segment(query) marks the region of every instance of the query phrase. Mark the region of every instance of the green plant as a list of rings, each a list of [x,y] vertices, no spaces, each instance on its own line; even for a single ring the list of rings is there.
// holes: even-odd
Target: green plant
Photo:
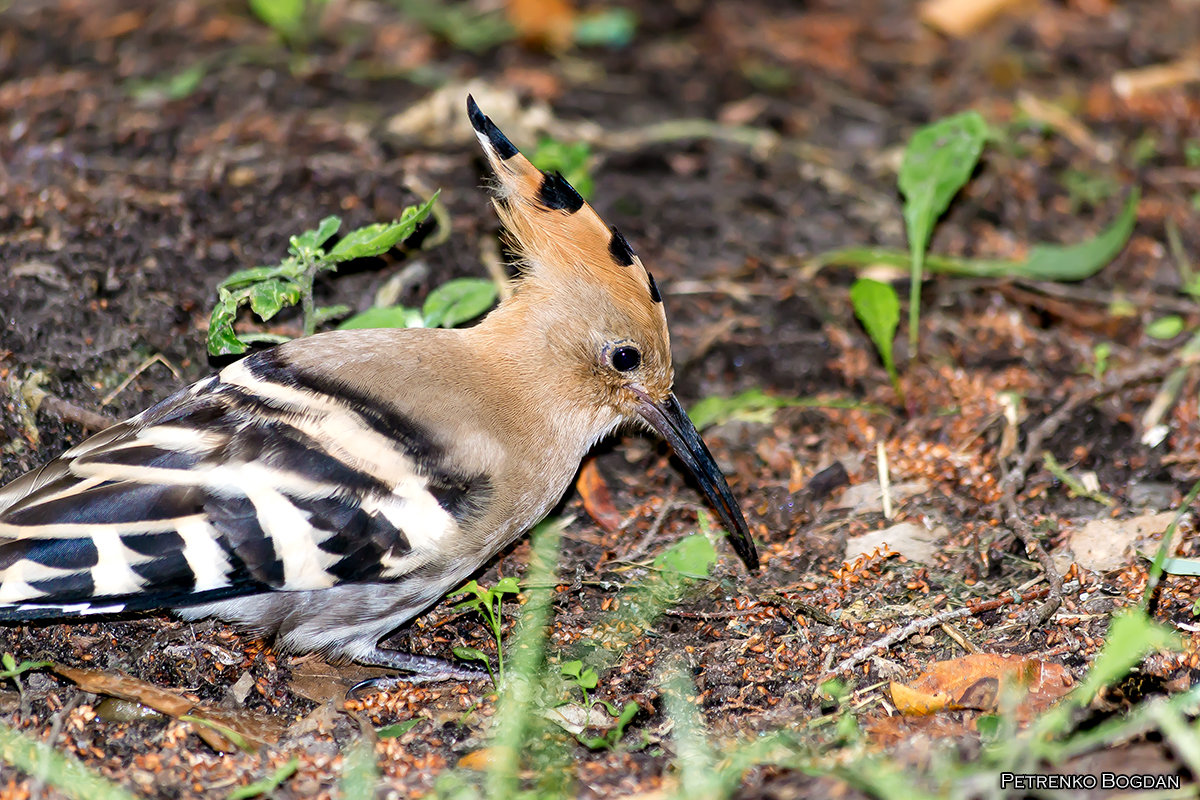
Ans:
[[[1068,169],[1062,174],[1061,182],[1068,195],[1068,203],[1070,211],[1073,215],[1083,206],[1096,206],[1119,191],[1119,184],[1111,175],[1098,174],[1076,169]]]
[[[12,654],[5,652],[0,657],[0,664],[4,669],[0,673],[0,680],[11,679],[17,688],[19,694],[24,695],[24,690],[20,678],[21,674],[51,666],[51,662],[44,661],[36,662],[25,660],[18,664]]]
[[[893,344],[899,323],[899,300],[892,286],[866,278],[858,278],[850,289],[850,297],[856,315],[879,352],[894,389],[903,402],[904,396],[895,365],[893,353]]]
[[[303,45],[311,40],[323,8],[328,0],[247,0],[249,8],[261,21],[269,26],[286,42],[293,45]]]
[[[581,692],[583,696],[583,705],[586,709],[591,707],[588,691],[595,688],[598,684],[598,673],[591,667],[585,666],[581,660],[577,659],[560,664],[560,674],[571,681]]]
[[[576,734],[575,739],[590,750],[613,750],[623,737],[627,726],[640,710],[640,706],[634,701],[625,702],[619,710],[611,703],[607,701],[598,701],[610,715],[616,718],[611,728],[599,736],[587,736],[583,734]]]
[[[244,800],[262,795],[269,796],[298,770],[300,762],[298,757],[293,757],[270,774],[255,782],[238,788],[233,791],[227,796],[226,800]]]
[[[148,79],[132,79],[127,82],[126,89],[133,98],[141,105],[155,105],[170,101],[180,100],[192,94],[199,86],[208,70],[208,64],[200,62],[173,73]]]
[[[1123,248],[1133,230],[1139,196],[1137,189],[1131,192],[1117,221],[1094,238],[1074,246],[1034,245],[1024,260],[963,258],[928,255],[926,251],[936,222],[971,175],[988,140],[996,137],[981,116],[972,111],[939,120],[915,132],[907,145],[897,181],[905,200],[903,211],[908,239],[908,252],[877,248],[845,248],[823,254],[815,259],[819,267],[829,264],[909,266],[911,277],[908,326],[911,356],[918,354],[920,289],[926,271],[977,277],[1022,277],[1040,280],[1072,281],[1087,278],[1104,266]],[[856,281],[857,299],[852,295],[855,309],[886,364],[891,358],[891,310],[899,304],[891,289],[875,282],[866,284]],[[894,367],[888,373],[896,386]]]
[[[1098,381],[1103,377],[1108,368],[1113,346],[1107,342],[1101,342],[1094,345],[1092,353],[1093,360],[1090,370],[1080,370],[1083,371],[1089,371],[1093,378]]]
[[[903,214],[905,220],[911,261],[910,273],[909,342],[912,355],[916,355],[918,346],[920,290],[923,279],[924,258],[935,222],[944,212],[953,198],[969,179],[980,156],[989,131],[983,117],[973,110],[942,119],[916,131],[908,143],[898,177],[899,188],[905,199]]]
[[[730,397],[711,396],[701,399],[687,413],[699,431],[714,425],[733,420],[769,423],[778,409],[795,407],[808,408],[854,408],[877,414],[890,414],[889,410],[878,405],[837,398],[822,399],[818,398],[802,398],[770,395],[755,387]]]
[[[594,180],[590,172],[592,154],[590,145],[584,141],[565,143],[549,137],[543,137],[529,157],[531,162],[544,172],[559,172],[579,193],[586,200],[590,200],[594,191]]]
[[[1172,339],[1181,334],[1184,330],[1184,321],[1182,317],[1178,315],[1166,315],[1155,320],[1146,327],[1146,334],[1152,338],[1161,340]]]
[[[313,280],[318,273],[335,269],[341,262],[382,254],[412,234],[419,223],[428,216],[437,197],[437,193],[421,205],[404,208],[399,221],[368,225],[350,232],[328,251],[324,246],[339,230],[342,221],[336,216],[325,217],[317,227],[290,238],[289,257],[275,265],[254,267],[234,273],[218,285],[218,301],[212,312],[207,340],[209,352],[214,355],[239,354],[245,352],[251,342],[280,342],[287,338],[263,333],[238,335],[232,328],[239,308],[248,304],[253,312],[266,322],[283,308],[299,304],[303,311],[303,335],[311,335],[322,322],[344,315],[349,310],[343,306],[315,308],[313,298]]]
[[[487,655],[475,648],[467,647],[454,647],[453,652],[462,660],[482,662],[491,676],[494,684],[498,685],[504,674],[504,658],[502,644],[502,607],[504,595],[516,595],[519,591],[518,581],[512,577],[501,578],[492,588],[483,588],[474,579],[447,597],[451,598],[466,595],[465,599],[454,605],[455,610],[466,608],[476,611],[486,622],[494,638],[497,650],[495,672]]]
[[[338,329],[383,328],[402,327],[437,327],[452,328],[477,317],[489,309],[496,300],[498,293],[495,283],[489,280],[474,278],[461,278],[448,281],[430,292],[421,309],[410,308],[402,306],[374,307],[348,318],[338,325]]]

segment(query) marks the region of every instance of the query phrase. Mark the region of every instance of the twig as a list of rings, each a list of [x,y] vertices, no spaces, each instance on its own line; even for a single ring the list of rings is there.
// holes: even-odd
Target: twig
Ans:
[[[137,367],[114,389],[101,400],[101,406],[107,406],[122,392],[128,387],[130,383],[149,367],[156,363],[160,363],[167,367],[176,380],[183,380],[180,372],[166,357],[159,353],[148,358]]]
[[[94,433],[104,430],[113,425],[117,421],[107,416],[90,410],[53,395],[47,395],[42,400],[40,410],[50,413],[65,422],[78,424],[86,430]]]
[[[656,538],[662,527],[668,514],[672,511],[680,507],[675,501],[676,491],[672,489],[646,533],[638,543],[629,551],[620,558],[625,561],[634,561],[640,556],[645,553],[653,539]]]
[[[949,609],[930,617],[914,620],[907,625],[886,635],[872,644],[864,646],[847,657],[822,676],[822,680],[848,670],[870,657],[913,635],[964,617],[972,616],[1010,604],[1023,604],[1043,597],[1052,590],[1044,587],[1019,595],[1015,593],[1006,594],[994,599],[955,609]]]
[[[1001,482],[1002,494],[1000,504],[1012,528],[1025,547],[1027,553],[1038,561],[1050,585],[1049,597],[1037,614],[1035,625],[1040,627],[1057,611],[1062,601],[1062,579],[1049,554],[1032,528],[1021,514],[1016,501],[1016,494],[1023,488],[1027,474],[1035,459],[1043,450],[1043,443],[1080,407],[1132,385],[1163,376],[1178,367],[1184,358],[1179,352],[1126,370],[1113,372],[1091,387],[1077,391],[1048,416],[1028,434],[1025,448],[1017,462],[1005,475]]]

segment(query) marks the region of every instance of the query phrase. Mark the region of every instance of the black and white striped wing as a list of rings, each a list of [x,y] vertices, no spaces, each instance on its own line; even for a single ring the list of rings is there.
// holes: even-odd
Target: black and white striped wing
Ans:
[[[458,528],[453,512],[472,502],[472,482],[439,465],[440,449],[419,426],[333,384],[306,379],[269,351],[251,356],[182,391],[139,416],[89,439],[57,460],[0,490],[0,619],[27,619],[187,605],[273,590],[316,590],[346,582],[398,580],[421,563],[421,555]]]

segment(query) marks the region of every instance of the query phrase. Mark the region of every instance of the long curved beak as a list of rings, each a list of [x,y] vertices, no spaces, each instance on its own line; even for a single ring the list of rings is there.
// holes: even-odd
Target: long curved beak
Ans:
[[[734,550],[750,571],[756,571],[760,565],[758,555],[740,507],[725,478],[697,430],[673,393],[667,395],[664,401],[657,403],[641,391],[634,389],[639,400],[637,405],[640,416],[663,436],[693,475],[729,533],[729,538]]]

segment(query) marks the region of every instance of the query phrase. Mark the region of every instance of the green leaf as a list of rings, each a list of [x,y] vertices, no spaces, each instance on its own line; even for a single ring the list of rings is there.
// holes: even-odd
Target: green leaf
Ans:
[[[590,199],[594,191],[594,182],[589,170],[592,155],[590,145],[586,142],[578,142],[564,143],[549,137],[544,137],[529,157],[532,163],[544,172],[559,172],[579,193],[586,200]]]
[[[409,206],[402,211],[400,220],[389,223],[381,223],[365,226],[349,233],[331,249],[327,258],[335,264],[357,258],[376,256],[389,250],[398,243],[411,236],[419,224],[428,216],[440,194],[440,190],[432,195],[427,201],[417,206]]]
[[[476,580],[473,579],[446,597],[451,598],[460,595],[472,595],[476,599],[482,599],[486,597],[486,591],[482,589]]]
[[[431,292],[424,303],[422,310],[426,327],[437,327],[452,328],[477,317],[489,309],[497,298],[497,289],[494,283],[488,280],[473,278],[462,278],[446,282]]]
[[[706,536],[699,534],[692,534],[675,543],[654,560],[654,566],[664,571],[684,577],[701,579],[709,577],[709,568],[716,561],[717,555],[713,545]]]
[[[1091,240],[1070,246],[1040,244],[1034,245],[1025,261],[994,259],[978,259],[928,255],[924,264],[931,272],[980,278],[1020,278],[1057,281],[1079,281],[1092,276],[1109,263],[1124,247],[1133,230],[1140,193],[1135,189],[1130,195],[1120,215],[1111,225]],[[883,248],[845,248],[823,254],[816,259],[820,265],[840,264],[854,266],[884,265],[902,267],[910,264],[910,254]]]
[[[282,765],[271,774],[257,781],[234,790],[227,796],[226,800],[242,800],[260,795],[270,794],[297,771],[300,763],[298,757],[294,757]]]
[[[877,349],[894,387],[900,393],[899,382],[893,355],[893,344],[899,321],[899,300],[892,286],[870,279],[860,278],[851,286],[850,295],[855,313]]]
[[[349,306],[342,304],[327,306],[314,309],[312,316],[314,327],[318,326],[330,320],[344,316],[351,311]]]
[[[9,679],[20,675],[28,671],[40,669],[51,666],[52,662],[46,661],[34,661],[24,660],[18,665],[11,653],[4,653],[2,658],[3,662],[4,670],[0,672],[0,679]]]
[[[286,275],[285,269],[281,264],[273,266],[259,266],[235,272],[226,278],[218,285],[218,289],[227,289],[232,290],[270,279]]]
[[[574,27],[574,39],[577,44],[584,46],[605,46],[613,48],[625,47],[632,42],[637,26],[637,16],[632,10],[625,8],[609,8],[578,17]]]
[[[916,354],[919,320],[920,285],[923,279],[923,259],[936,221],[944,212],[952,199],[969,179],[978,161],[988,134],[988,124],[976,111],[969,111],[939,120],[917,131],[909,141],[898,176],[899,189],[906,199],[903,214],[906,224],[911,262],[911,278],[909,335],[912,352]]]
[[[595,669],[588,667],[582,670],[576,678],[576,682],[579,687],[583,689],[593,689],[597,687],[598,683],[598,674]]]
[[[420,310],[397,305],[389,307],[373,307],[352,316],[345,320],[336,327],[340,330],[353,329],[422,327],[423,318]]]
[[[1200,576],[1200,560],[1173,557],[1165,558],[1162,564],[1162,571],[1169,574],[1181,576]]]
[[[1088,702],[1104,687],[1112,684],[1123,677],[1149,653],[1158,650],[1179,650],[1181,644],[1178,635],[1166,627],[1152,621],[1141,609],[1114,614],[1104,645],[1083,682],[1076,691],[1081,701]]]
[[[263,281],[250,287],[248,296],[252,311],[265,321],[270,319],[284,307],[294,305],[300,300],[300,288],[294,283],[277,279]]]
[[[321,220],[316,229],[311,229],[291,238],[290,242],[292,247],[295,251],[313,253],[325,244],[339,229],[341,225],[341,220],[338,216],[332,215]]]
[[[812,408],[849,408],[860,409],[873,413],[889,414],[889,410],[880,406],[859,401],[834,398],[825,399],[815,398],[802,398],[770,395],[756,387],[730,397],[711,396],[701,399],[687,412],[696,428],[702,430],[707,427],[732,420],[769,423],[776,409],[795,407]]]
[[[1153,338],[1162,340],[1171,339],[1183,332],[1184,326],[1184,321],[1180,315],[1167,315],[1152,322],[1146,329],[1146,334]]]
[[[374,744],[362,736],[351,745],[344,755],[341,785],[341,797],[347,800],[365,800],[376,797],[380,782],[380,777]]]
[[[9,765],[27,774],[41,777],[47,785],[54,787],[68,797],[92,800],[136,800],[137,796],[130,793],[91,770],[77,759],[59,752],[50,745],[31,735],[25,734],[0,723],[0,764]],[[0,772],[11,774],[8,770],[0,768]]]
[[[1040,244],[1034,246],[1025,262],[1008,262],[1016,265],[1014,275],[1040,280],[1065,281],[1079,281],[1097,273],[1120,253],[1132,233],[1136,219],[1140,191],[1136,187],[1130,194],[1120,215],[1110,226],[1093,239],[1071,246]]]
[[[304,16],[307,0],[248,0],[248,4],[252,12],[263,22],[278,32],[286,36],[292,36],[300,27]]]
[[[560,673],[566,677],[579,678],[583,667],[583,662],[577,659],[568,661],[560,665]]]
[[[452,651],[457,657],[465,661],[479,661],[489,665],[490,662],[489,657],[481,651],[475,648],[464,646],[454,646]]]
[[[491,594],[494,596],[505,594],[518,594],[520,590],[518,580],[514,577],[509,576],[500,579],[491,589]]]
[[[375,731],[378,739],[398,738],[418,726],[425,719],[421,717],[415,717],[409,720],[381,727]]]
[[[208,352],[213,355],[241,354],[247,350],[247,345],[239,339],[233,329],[239,300],[226,289],[219,289],[219,300],[212,313],[207,338]]]

